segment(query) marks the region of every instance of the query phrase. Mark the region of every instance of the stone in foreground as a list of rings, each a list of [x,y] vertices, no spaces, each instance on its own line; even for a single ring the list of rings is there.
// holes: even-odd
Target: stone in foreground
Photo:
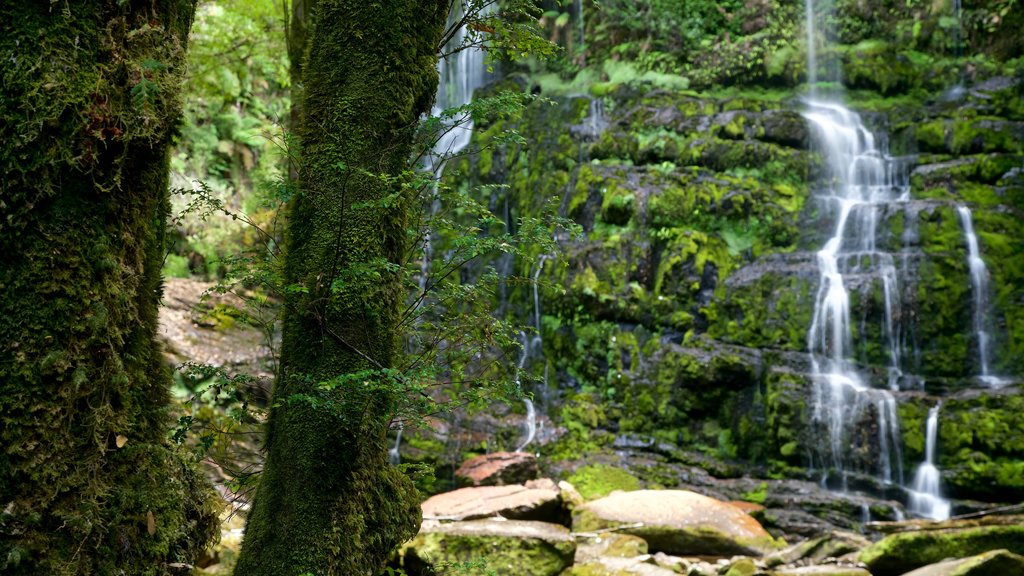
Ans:
[[[994,550],[1005,549],[1016,554],[1024,554],[1024,525],[1006,525],[1002,526],[984,526],[899,533],[889,535],[862,551],[859,558],[875,576],[897,576],[926,565],[938,563],[950,558],[966,558]]]
[[[676,572],[647,562],[642,558],[627,558],[602,557],[574,566],[560,576],[676,576]]]
[[[424,522],[418,535],[403,548],[403,567],[410,576],[433,574],[433,565],[439,562],[464,562],[485,560],[487,569],[497,576],[555,576],[572,565],[575,549],[574,539],[564,526],[540,522],[490,519],[442,524],[431,521]]]
[[[1015,575],[1024,574],[1024,557],[1002,549],[988,552],[972,557],[945,561],[923,567],[908,573],[903,576],[974,576]]]
[[[520,484],[539,478],[539,467],[536,457],[532,454],[524,452],[497,452],[489,454],[480,455],[465,461],[458,469],[455,474],[460,484],[474,486],[494,486]]]
[[[550,480],[531,481],[528,485],[468,487],[436,495],[422,503],[423,517],[428,520],[469,520],[500,516],[511,519],[547,521],[556,521],[561,515],[561,509],[559,491],[556,485]]]
[[[573,531],[584,532],[613,528],[623,533],[636,535],[646,540],[651,551],[682,555],[728,556],[735,555],[758,556],[777,549],[778,545],[756,520],[734,506],[693,492],[681,490],[640,490],[631,492],[618,492],[584,505],[574,512]]]
[[[813,565],[811,566],[785,568],[770,572],[771,576],[873,576],[868,571],[863,568],[854,566],[834,565]]]

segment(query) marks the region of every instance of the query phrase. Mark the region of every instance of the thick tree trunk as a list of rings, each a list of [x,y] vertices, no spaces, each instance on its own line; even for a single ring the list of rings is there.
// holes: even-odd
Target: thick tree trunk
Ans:
[[[396,546],[416,533],[420,516],[417,493],[407,478],[388,464],[384,439],[395,398],[379,372],[372,372],[327,391],[317,384],[344,375],[390,367],[396,354],[398,306],[405,296],[398,276],[387,264],[400,262],[406,243],[410,196],[388,180],[408,169],[412,135],[420,113],[428,111],[436,88],[436,48],[446,20],[447,0],[391,0],[371,3],[360,0],[318,0],[303,74],[300,191],[292,206],[285,275],[290,286],[284,325],[281,377],[276,384],[267,438],[268,456],[251,512],[237,572],[249,576],[311,573],[347,575],[375,574]]]
[[[214,534],[218,523],[212,492],[191,458],[168,444],[169,372],[155,339],[165,223],[168,206],[168,151],[180,110],[179,89],[195,0],[71,1],[63,2],[4,2],[0,8],[0,171],[0,508],[0,571],[4,574],[150,574],[181,573],[172,564],[192,561]]]

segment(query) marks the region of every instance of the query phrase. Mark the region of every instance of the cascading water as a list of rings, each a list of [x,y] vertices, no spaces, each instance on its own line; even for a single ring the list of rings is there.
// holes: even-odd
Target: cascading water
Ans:
[[[541,255],[532,276],[534,309],[533,320],[536,333],[532,338],[528,337],[525,331],[521,331],[522,353],[517,367],[516,382],[517,388],[522,386],[520,375],[525,366],[528,359],[532,356],[543,358],[543,342],[541,334],[541,313],[539,289],[539,278],[548,255]],[[518,446],[516,451],[521,451],[533,441],[536,435],[538,418],[535,404],[530,398],[525,398],[526,418],[524,423],[526,430],[525,438]],[[547,390],[548,368],[545,361],[543,385],[542,390]]]
[[[844,489],[850,466],[847,455],[855,428],[872,412],[877,426],[877,475],[885,482],[902,482],[902,461],[898,414],[891,390],[897,390],[902,376],[900,332],[896,319],[900,316],[899,290],[894,255],[877,248],[878,223],[891,206],[909,200],[909,174],[904,163],[888,155],[884,139],[880,139],[865,127],[859,115],[838,103],[817,97],[818,67],[814,0],[805,0],[809,89],[804,116],[809,122],[825,163],[825,183],[818,196],[836,211],[834,232],[817,255],[820,278],[808,339],[814,387],[813,420],[826,427],[829,441],[826,467],[839,473]],[[862,289],[880,285],[884,303],[883,334],[888,354],[886,389],[876,388],[855,366],[848,281]],[[840,80],[834,65],[828,65],[828,81]]]
[[[431,116],[440,116],[445,110],[462,107],[470,103],[475,91],[486,83],[488,74],[484,61],[484,51],[478,47],[472,47],[451,53],[438,61],[439,84]],[[462,151],[471,141],[473,125],[472,119],[468,113],[462,113],[444,121],[442,131],[433,146],[427,162],[427,168],[433,171],[435,182],[439,182],[448,159]],[[420,288],[421,293],[425,290],[433,255],[431,232],[427,230],[424,237],[424,254],[421,261]],[[445,49],[462,46],[466,39],[466,27],[457,28]],[[453,26],[464,16],[462,2],[455,4],[449,15],[448,26]],[[440,206],[436,185],[431,192],[429,211],[431,216],[435,216]],[[490,10],[494,7],[489,5],[485,10]]]
[[[393,447],[389,449],[389,462],[393,465],[397,466],[401,462],[400,449],[401,440],[404,429],[404,423],[399,422],[395,443]]]
[[[968,264],[974,298],[973,307],[973,328],[977,344],[979,360],[979,379],[989,386],[996,387],[1002,386],[1002,380],[990,374],[990,360],[991,356],[990,347],[991,337],[987,327],[987,318],[991,312],[988,297],[989,292],[987,267],[981,256],[977,236],[974,231],[971,210],[965,206],[958,206],[957,210],[964,231],[967,248]]]
[[[471,103],[474,91],[484,85],[489,77],[484,62],[484,51],[478,47],[471,47],[438,59],[439,82],[434,104],[431,111],[431,116],[440,116],[444,110],[464,106]],[[440,208],[440,200],[437,194],[437,183],[441,179],[448,159],[462,151],[471,142],[473,123],[469,114],[459,114],[452,118],[444,121],[442,131],[425,161],[425,168],[433,171],[435,183],[430,193],[428,210],[431,217],[435,216]],[[424,231],[423,254],[420,263],[420,274],[418,280],[419,294],[425,295],[429,279],[433,256],[432,232],[428,229]],[[394,465],[400,462],[399,450],[403,429],[401,422],[396,435],[395,445],[389,451],[389,459]],[[466,28],[460,26],[446,45],[446,49],[462,46],[466,38]],[[448,27],[453,26],[463,18],[463,3],[454,3],[448,17]],[[488,6],[484,10],[492,10],[494,6]]]
[[[890,157],[857,115],[839,104],[813,99],[808,101],[805,115],[812,127],[826,163],[827,182],[820,194],[837,212],[834,232],[817,255],[820,279],[808,340],[814,385],[813,417],[828,429],[830,467],[841,474],[844,484],[848,463],[845,455],[853,430],[869,410],[874,411],[878,430],[878,475],[885,482],[902,481],[899,426],[895,400],[889,389],[899,389],[901,352],[895,319],[899,310],[897,278],[893,254],[879,250],[876,241],[879,220],[889,205],[909,200],[909,180],[904,165]],[[848,279],[862,287],[880,284],[884,301],[884,316],[881,332],[885,337],[889,359],[887,389],[875,389],[854,365]]]
[[[940,474],[934,463],[938,430],[938,417],[940,405],[938,404],[929,410],[926,426],[926,453],[925,460],[916,471],[912,487],[909,491],[909,498],[908,507],[911,512],[920,516],[936,520],[945,520],[949,518],[951,507],[950,502],[942,498],[940,492]]]

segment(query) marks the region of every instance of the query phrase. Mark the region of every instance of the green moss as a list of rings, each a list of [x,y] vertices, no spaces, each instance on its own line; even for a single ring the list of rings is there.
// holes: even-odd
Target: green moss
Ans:
[[[461,529],[453,530],[424,531],[403,547],[403,564],[407,574],[420,575],[434,574],[434,567],[447,563],[473,564],[496,576],[517,576],[523,574],[543,576],[556,576],[572,564],[576,544],[566,535],[558,537],[538,537],[525,526],[532,524],[546,526],[539,523],[520,523],[525,528],[520,535],[514,530],[488,529],[486,521],[466,522]]]
[[[4,4],[0,16],[10,24],[0,39],[0,53],[16,55],[3,70],[4,98],[0,100],[0,132],[6,144],[0,151],[1,193],[0,250],[6,257],[0,272],[0,379],[0,409],[6,421],[0,432],[5,455],[0,460],[0,501],[7,503],[0,522],[0,570],[7,574],[168,573],[167,562],[193,562],[216,532],[215,497],[190,455],[167,443],[170,376],[155,339],[168,201],[168,150],[179,115],[185,45],[195,6],[191,1],[78,3],[62,11],[38,3]],[[148,529],[150,515],[156,524],[154,533]]]
[[[303,72],[303,123],[299,135],[303,151],[298,190],[289,213],[285,284],[305,287],[287,295],[279,369],[267,431],[267,458],[253,503],[236,572],[257,576],[300,572],[362,574],[378,572],[395,547],[415,535],[420,525],[419,497],[409,478],[387,463],[386,434],[401,392],[388,375],[400,352],[397,336],[405,288],[392,267],[406,261],[412,192],[403,186],[418,117],[429,110],[437,88],[437,52],[449,6],[443,2],[393,2],[385,6],[345,0],[319,0]],[[346,380],[338,375],[367,374],[364,378]]]
[[[1005,549],[1018,554],[1024,552],[1024,526],[988,526],[955,530],[941,530],[900,533],[887,536],[861,552],[858,559],[866,564],[871,572],[880,576],[895,576],[925,565],[935,563],[947,558],[964,558],[997,549]]]
[[[622,469],[602,464],[594,464],[577,469],[568,479],[586,500],[590,500],[605,496],[616,490],[630,491],[641,489],[640,481],[628,472]]]

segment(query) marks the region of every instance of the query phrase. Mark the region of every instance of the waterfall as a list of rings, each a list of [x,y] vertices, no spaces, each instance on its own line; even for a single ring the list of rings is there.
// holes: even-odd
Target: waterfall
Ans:
[[[577,53],[582,53],[585,47],[585,28],[584,13],[583,0],[574,0],[574,6],[576,14],[579,38]]]
[[[403,431],[404,431],[404,423],[400,421],[397,432],[394,446],[389,449],[389,463],[396,466],[400,463],[400,454],[399,450]]]
[[[525,438],[522,442],[516,449],[517,453],[523,451],[535,438],[537,426],[537,421],[534,403],[528,398],[524,400],[527,412],[525,424],[527,433]]]
[[[523,399],[526,410],[526,417],[524,421],[524,425],[526,432],[525,437],[515,450],[518,452],[524,450],[535,438],[537,426],[536,410],[533,401],[527,397]],[[530,355],[530,351],[533,343],[527,336],[526,332],[521,330],[519,333],[522,345],[522,351],[517,366],[515,381],[516,387],[521,390],[522,385],[520,376]]]
[[[849,468],[846,456],[854,428],[872,410],[877,421],[878,475],[885,482],[902,481],[899,424],[895,401],[890,391],[898,389],[901,376],[901,349],[896,321],[900,306],[894,255],[877,249],[876,238],[880,220],[889,207],[909,200],[909,179],[902,165],[887,154],[883,141],[865,127],[859,116],[838,103],[809,99],[804,115],[810,123],[826,164],[827,180],[819,195],[837,210],[833,234],[816,254],[820,278],[808,340],[814,385],[813,418],[828,430],[830,466],[844,477]],[[880,332],[885,339],[888,360],[886,390],[873,387],[855,366],[850,315],[850,297],[847,280],[855,280],[860,285],[880,284],[884,303],[884,317]]]
[[[942,498],[940,494],[940,474],[934,463],[938,430],[938,416],[940,404],[937,404],[929,410],[926,426],[926,441],[925,460],[916,471],[912,487],[909,491],[909,510],[918,515],[935,520],[945,520],[949,518],[951,506],[949,501]]]
[[[439,116],[447,109],[462,107],[470,103],[475,91],[486,83],[489,75],[484,64],[484,51],[478,47],[471,47],[439,59],[438,64],[439,83],[431,115]],[[428,211],[431,218],[436,215],[441,206],[437,191],[437,185],[443,174],[447,160],[462,151],[471,141],[473,125],[471,116],[467,113],[461,113],[442,121],[442,131],[434,145],[426,162],[427,166],[434,174],[434,185],[430,194]],[[420,293],[425,292],[433,255],[432,235],[429,229],[424,232],[424,253],[422,258],[419,282]],[[446,45],[444,49],[451,49],[462,45],[466,38],[466,28],[462,25]],[[463,5],[460,1],[454,5],[448,17],[448,26],[454,26],[463,16]],[[493,10],[493,5],[489,5],[483,11]]]
[[[998,387],[1002,385],[1002,380],[990,374],[990,335],[987,329],[987,318],[991,311],[988,296],[989,291],[988,282],[988,272],[984,261],[981,257],[977,236],[974,231],[971,210],[965,206],[958,206],[957,209],[964,232],[967,249],[968,265],[974,298],[973,307],[973,328],[978,349],[979,363],[979,377],[981,381],[992,387]]]
[[[525,331],[519,331],[523,349],[521,356],[517,366],[516,381],[517,388],[521,388],[521,381],[520,374],[524,368],[529,357],[534,356],[543,358],[543,342],[541,334],[541,313],[539,289],[539,277],[542,272],[545,261],[549,258],[549,255],[541,255],[532,276],[533,301],[534,305],[533,322],[536,333],[532,338],[528,338]],[[526,417],[525,421],[526,437],[517,448],[516,451],[521,451],[533,441],[536,435],[538,418],[535,404],[531,399],[525,398]],[[548,368],[545,361],[543,385],[543,392],[547,389]]]

